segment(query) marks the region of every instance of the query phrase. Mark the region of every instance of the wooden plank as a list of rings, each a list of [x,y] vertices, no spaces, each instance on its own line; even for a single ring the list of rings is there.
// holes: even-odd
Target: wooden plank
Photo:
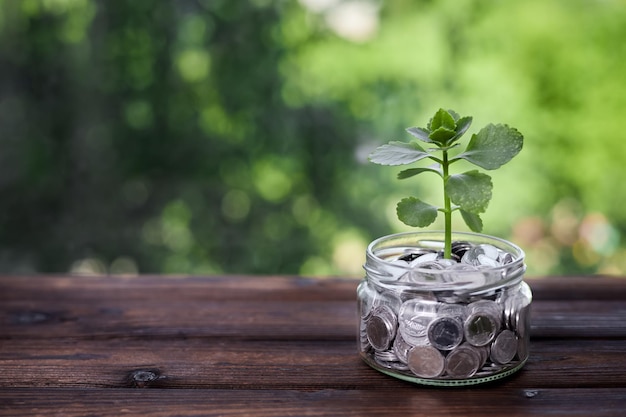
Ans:
[[[126,299],[115,298],[94,299],[77,297],[71,300],[59,300],[56,296],[44,301],[33,302],[26,300],[15,301],[9,300],[0,304],[0,337],[47,338],[58,336],[92,338],[135,337],[166,337],[170,336],[191,337],[227,336],[246,338],[266,338],[300,340],[351,340],[355,338],[357,323],[356,301],[277,301],[273,300],[195,301],[180,299],[161,299],[150,296],[143,300],[130,303]],[[594,300],[543,301],[539,300],[532,303],[532,337],[586,338],[592,337],[626,337],[626,301]]]
[[[44,387],[48,386],[93,388],[102,387],[121,388],[138,385],[166,388],[305,389],[347,389],[355,387],[375,389],[390,389],[406,384],[371,369],[361,361],[357,353],[356,342],[235,340],[229,338],[155,339],[76,340],[72,339],[54,339],[38,341],[16,339],[0,341],[0,387]],[[579,340],[574,344],[569,340],[535,340],[531,344],[531,356],[523,371],[497,384],[512,387],[539,387],[548,388],[577,386],[582,387],[626,387],[626,346],[623,340]]]
[[[461,416],[465,417],[497,415],[518,416],[536,415],[541,416],[621,416],[626,408],[626,388],[602,389],[495,389],[488,387],[465,389],[437,389],[417,388],[406,384],[391,391],[359,390],[335,390],[331,389],[309,392],[290,390],[174,390],[152,389],[52,389],[48,388],[0,390],[0,415],[19,417],[26,416],[30,417],[60,415],[68,417],[91,415],[118,417],[122,415],[181,416],[231,416],[235,417],[330,416]]]
[[[97,300],[74,299],[70,302],[54,298],[34,304],[29,301],[16,302],[8,301],[0,305],[0,337],[51,338],[59,335],[92,338],[135,337],[165,337],[175,335],[183,337],[227,336],[249,338],[269,337],[283,339],[318,339],[328,340],[347,339],[354,340],[357,323],[356,302],[324,301],[286,301],[282,302],[254,300],[242,301],[192,301],[177,299],[166,300],[149,297],[139,302],[129,303],[124,299],[108,298]]]
[[[604,276],[564,276],[560,277],[535,277],[526,279],[533,292],[535,300],[626,300],[626,277]]]
[[[318,301],[354,300],[359,280],[330,278],[322,279],[282,276],[232,276],[186,277],[150,276],[126,277],[106,276],[94,277],[66,276],[0,276],[0,300],[16,300],[45,301],[52,298],[69,301],[78,298],[95,301],[102,299],[121,299],[130,302],[144,301],[148,297],[162,300],[181,299],[192,301],[225,301],[248,300],[283,301],[297,301],[301,300]]]
[[[0,276],[0,300],[45,300],[55,296],[68,299],[77,296],[93,299],[114,297],[129,300],[142,300],[146,298],[146,289],[149,289],[151,296],[161,299],[165,298],[184,299],[192,301],[261,299],[268,300],[353,300],[359,280],[331,278],[325,279],[306,278],[291,276],[232,276],[193,277],[142,276],[129,278],[109,276],[95,277],[67,276]],[[535,300],[626,300],[626,277],[590,276],[569,276],[567,277],[530,277],[526,279],[533,290]]]

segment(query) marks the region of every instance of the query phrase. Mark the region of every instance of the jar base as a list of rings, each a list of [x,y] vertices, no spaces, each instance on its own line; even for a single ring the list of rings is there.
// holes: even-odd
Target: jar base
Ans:
[[[460,379],[435,379],[421,378],[411,374],[409,371],[405,372],[400,371],[383,367],[371,362],[371,361],[362,356],[363,361],[372,368],[382,373],[395,378],[420,385],[437,386],[468,386],[486,383],[502,379],[507,377],[517,372],[523,368],[527,360],[517,361],[500,372],[482,376],[478,373],[472,377]]]

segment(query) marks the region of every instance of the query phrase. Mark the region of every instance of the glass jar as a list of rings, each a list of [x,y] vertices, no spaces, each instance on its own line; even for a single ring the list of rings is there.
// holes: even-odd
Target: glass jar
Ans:
[[[522,280],[525,271],[524,252],[519,247],[502,239],[474,233],[452,233],[452,259],[442,260],[444,244],[443,232],[410,232],[386,236],[373,241],[367,248],[364,279],[359,285],[357,291],[359,316],[358,345],[361,358],[374,369],[394,377],[421,384],[445,386],[471,385],[491,381],[508,376],[522,368],[529,356],[529,318],[532,296],[529,286]]]

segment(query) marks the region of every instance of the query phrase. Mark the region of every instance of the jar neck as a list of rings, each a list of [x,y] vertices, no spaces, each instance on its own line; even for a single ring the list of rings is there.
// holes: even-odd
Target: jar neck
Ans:
[[[458,242],[467,242],[473,245],[485,244],[490,245],[511,256],[511,261],[501,266],[472,268],[467,270],[443,270],[412,267],[406,262],[397,259],[408,251],[422,250],[437,251],[443,250],[444,232],[407,232],[382,237],[372,242],[367,249],[365,266],[366,279],[376,286],[381,286],[388,289],[430,291],[447,291],[459,294],[478,294],[500,288],[514,286],[522,280],[526,267],[524,263],[525,254],[522,249],[510,242],[492,236],[473,233],[453,233],[452,240]]]

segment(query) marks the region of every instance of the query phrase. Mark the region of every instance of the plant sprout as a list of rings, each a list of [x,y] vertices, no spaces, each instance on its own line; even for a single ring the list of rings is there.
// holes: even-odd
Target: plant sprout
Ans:
[[[452,155],[451,151],[456,150],[461,144],[456,142],[465,134],[472,122],[472,117],[460,117],[455,111],[439,109],[429,122],[426,128],[414,127],[406,129],[409,134],[428,145],[426,149],[417,141],[406,142],[392,141],[379,147],[370,154],[370,161],[377,164],[393,166],[409,164],[426,159],[436,162],[432,166],[406,169],[398,173],[398,179],[405,179],[424,173],[433,173],[442,179],[443,187],[443,206],[434,206],[414,197],[403,198],[397,205],[397,215],[400,221],[410,226],[425,227],[433,223],[441,211],[444,215],[444,258],[451,258],[451,213],[458,210],[469,229],[475,232],[482,232],[483,224],[479,214],[484,213],[492,196],[492,184],[490,176],[477,170],[472,170],[456,174],[450,174],[450,165],[463,159],[486,170],[494,170],[508,162],[519,153],[523,145],[523,135],[515,129],[503,124],[489,124],[472,136],[467,146],[463,152]]]

